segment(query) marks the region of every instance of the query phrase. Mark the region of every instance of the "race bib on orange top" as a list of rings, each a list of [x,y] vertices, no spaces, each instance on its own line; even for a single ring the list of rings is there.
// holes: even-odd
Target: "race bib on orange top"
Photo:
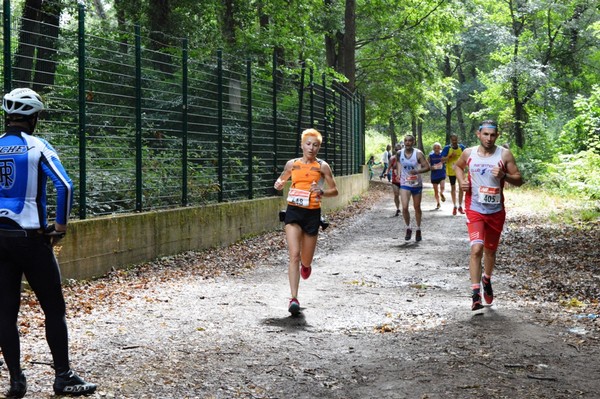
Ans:
[[[481,186],[479,189],[479,202],[483,204],[499,204],[501,201],[501,195],[499,187],[491,187]]]
[[[409,186],[419,186],[418,175],[408,175],[406,178],[406,184]]]
[[[291,188],[288,193],[287,201],[288,203],[303,207],[308,207],[309,205],[311,192],[309,191]]]

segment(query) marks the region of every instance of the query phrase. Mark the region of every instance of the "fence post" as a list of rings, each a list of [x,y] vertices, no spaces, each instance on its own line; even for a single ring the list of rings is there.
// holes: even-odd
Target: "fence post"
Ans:
[[[344,173],[344,153],[342,147],[344,140],[343,133],[344,135],[344,104],[342,101],[343,99],[342,92],[337,92],[339,108],[338,112],[340,116],[340,122],[338,126],[339,135],[338,148],[336,148],[336,152],[339,148],[338,156],[340,159],[340,165],[339,163],[340,170],[339,172],[342,176]]]
[[[136,24],[135,27],[135,136],[136,158],[136,211],[142,211],[142,194],[143,187],[142,164],[142,91],[141,38],[141,30],[140,26]]]
[[[253,104],[252,101],[252,86],[251,65],[251,61],[247,59],[246,64],[247,92],[247,109],[248,131],[248,191],[249,189],[248,198],[253,200],[253,125],[252,120],[253,116],[252,109]]]
[[[310,91],[310,122],[309,127],[316,128],[319,126],[315,126],[314,111],[314,71],[312,67],[309,69],[309,73],[310,85],[309,83]]]
[[[277,121],[278,123],[277,112],[277,52],[275,47],[273,51],[272,74],[272,112],[273,134],[273,178],[275,179],[277,175],[278,160],[277,151],[278,153],[277,142],[277,132],[278,128]]]
[[[327,95],[326,80],[325,73],[323,73],[322,76],[323,103],[324,124],[323,133],[323,141],[325,149],[324,154],[325,159],[328,160],[328,110]]]
[[[182,41],[182,206],[188,206],[188,41],[186,37]]]
[[[348,155],[350,164],[348,167],[348,174],[350,175],[354,173],[354,166],[356,151],[354,148],[356,145],[356,125],[354,120],[355,116],[354,111],[355,111],[354,94],[348,101],[349,107],[348,111],[350,119],[350,136],[348,140],[350,143],[348,150]]]
[[[356,93],[353,97],[352,108],[354,131],[354,135],[353,158],[353,162],[352,173],[357,173],[358,169],[358,148],[359,138],[358,131],[359,133],[358,124],[357,99]]]
[[[297,139],[295,147],[295,157],[299,157],[300,146],[301,142],[302,124],[303,102],[304,92],[305,67],[305,63],[306,62],[302,61],[301,66],[301,77],[299,89],[299,105],[298,109],[297,130]]]
[[[223,76],[222,55],[222,51],[220,48],[217,52],[217,105],[218,141],[217,145],[218,147],[218,183],[219,187],[218,198],[218,202],[223,202],[223,191],[224,187],[223,182]]]
[[[10,0],[3,0],[3,66],[4,89],[4,93],[7,93],[11,91],[12,82],[11,55],[11,17]]]
[[[80,195],[79,202],[79,219],[86,219],[87,209],[87,192],[86,188],[87,182],[86,154],[87,150],[86,141],[86,91],[85,68],[85,60],[86,56],[85,47],[85,6],[79,3],[78,8],[78,92],[79,114],[78,118],[79,154],[79,191]]]
[[[355,173],[360,173],[360,166],[363,164],[364,156],[361,157],[362,138],[361,133],[361,121],[362,117],[360,104],[360,99],[361,95],[357,93],[356,100],[355,110],[356,120],[356,145],[355,143],[356,158]]]
[[[350,156],[351,136],[350,131],[352,127],[349,112],[349,104],[350,100],[345,95],[345,101],[346,109],[345,107],[346,121],[346,127],[345,132],[346,136],[344,141],[345,145],[345,175],[350,175]]]
[[[336,143],[337,143],[336,136],[336,130],[338,118],[337,114],[336,97],[336,91],[332,85],[332,102],[334,115],[333,115],[332,138],[332,162],[330,162],[333,166],[333,170],[337,175],[337,167],[336,156],[337,152]]]
[[[362,138],[361,143],[361,152],[362,156],[361,161],[361,165],[364,165],[365,154],[366,144],[366,124],[365,119],[366,121],[365,99],[364,95],[361,95],[361,134]]]

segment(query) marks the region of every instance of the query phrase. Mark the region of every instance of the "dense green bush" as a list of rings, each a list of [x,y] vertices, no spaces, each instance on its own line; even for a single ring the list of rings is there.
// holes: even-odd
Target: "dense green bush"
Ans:
[[[543,187],[559,194],[573,194],[584,197],[591,200],[600,200],[600,155],[591,150],[587,150],[573,155],[564,155],[560,156],[560,164],[546,164],[548,172],[544,177],[542,185]]]
[[[578,96],[574,102],[574,107],[578,114],[575,118],[565,124],[559,140],[562,153],[573,153],[590,149],[600,155],[600,86],[595,85],[589,97]]]

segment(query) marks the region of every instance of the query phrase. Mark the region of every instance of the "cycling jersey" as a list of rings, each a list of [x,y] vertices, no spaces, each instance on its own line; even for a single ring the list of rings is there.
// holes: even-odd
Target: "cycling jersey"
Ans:
[[[0,346],[11,376],[19,375],[20,371],[20,342],[17,322],[22,278],[23,274],[39,301],[45,316],[46,339],[51,350],[55,371],[60,374],[69,370],[68,337],[65,315],[66,309],[62,292],[60,269],[53,251],[50,238],[40,233],[47,225],[47,206],[46,185],[48,177],[55,184],[57,195],[57,208],[56,223],[67,224],[73,196],[73,184],[64,169],[55,151],[47,141],[33,136],[16,127],[9,127],[6,133],[0,136],[0,250]],[[29,230],[25,236],[14,236],[6,230]]]
[[[36,229],[45,228],[47,224],[46,206],[47,202],[46,188],[47,178],[51,179],[56,189],[57,195],[56,223],[61,224],[67,223],[73,200],[73,184],[62,165],[56,152],[46,140],[28,134],[19,128],[11,127],[0,138],[0,225],[25,229]]]

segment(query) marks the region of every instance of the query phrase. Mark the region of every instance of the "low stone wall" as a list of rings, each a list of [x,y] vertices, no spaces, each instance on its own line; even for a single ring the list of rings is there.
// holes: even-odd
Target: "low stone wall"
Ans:
[[[86,279],[104,275],[113,269],[117,269],[163,257],[193,250],[201,250],[218,246],[227,246],[247,236],[259,234],[281,228],[281,224],[278,219],[278,212],[285,207],[285,189],[284,196],[217,204],[204,206],[96,218],[88,220],[77,220],[69,223],[69,232],[67,236],[56,249],[63,279]],[[349,176],[336,177],[339,193],[338,197],[326,198],[323,202],[323,212],[344,207],[355,197],[368,189],[368,175],[365,167],[363,173]]]

